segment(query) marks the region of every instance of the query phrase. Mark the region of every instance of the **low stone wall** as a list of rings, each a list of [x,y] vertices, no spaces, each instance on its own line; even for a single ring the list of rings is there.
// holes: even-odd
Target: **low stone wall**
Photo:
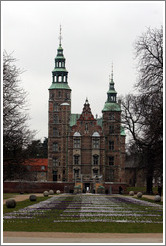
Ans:
[[[104,184],[105,189],[105,193],[108,194],[119,194],[119,187],[121,186],[123,190],[122,192],[125,194],[126,192],[127,184],[125,183],[111,183],[108,182]]]
[[[41,182],[33,181],[27,182],[11,181],[7,181],[3,183],[3,189],[4,193],[21,193],[19,192],[28,193],[41,193],[45,191],[46,190],[55,190],[53,191],[60,190],[62,194],[64,192],[72,193],[74,190],[74,183],[64,183],[46,182]]]
[[[4,193],[22,193],[20,192],[27,193],[42,193],[47,190],[47,191],[52,190],[57,191],[55,190],[60,190],[62,194],[63,193],[73,193],[75,184],[73,183],[62,183],[50,182],[28,181],[21,182],[17,181],[5,181],[3,184],[3,189]],[[123,190],[123,193],[126,193],[126,189],[127,185],[124,183],[113,183],[109,182],[111,183],[104,183],[103,185],[105,188],[105,193],[108,194],[118,194],[119,192],[119,186],[121,186]]]

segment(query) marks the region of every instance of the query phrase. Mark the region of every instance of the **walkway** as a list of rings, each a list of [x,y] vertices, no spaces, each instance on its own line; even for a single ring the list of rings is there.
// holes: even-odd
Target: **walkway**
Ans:
[[[4,232],[4,243],[67,243],[120,243],[162,243],[163,241],[163,234],[159,233],[131,233],[133,234],[125,233],[71,233],[39,232]]]

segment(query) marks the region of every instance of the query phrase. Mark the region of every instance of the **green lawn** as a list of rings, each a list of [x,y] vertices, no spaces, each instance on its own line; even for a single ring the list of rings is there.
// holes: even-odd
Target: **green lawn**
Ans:
[[[51,209],[46,210],[42,216],[37,215],[29,219],[27,218],[22,219],[18,218],[5,219],[3,227],[4,231],[17,231],[40,232],[73,232],[108,233],[163,233],[163,223],[139,223],[137,220],[137,223],[109,222],[67,222],[63,221],[59,222],[53,222],[53,220],[59,220],[61,214],[63,214],[65,210],[60,208],[61,209]],[[10,209],[6,208],[6,205],[4,205],[4,213],[8,213],[10,212],[17,211],[22,208],[24,208],[28,206],[48,199],[50,197],[37,197],[37,202],[32,202],[28,200],[17,202],[16,208]],[[57,199],[65,204],[74,202],[77,197],[73,196],[60,197]],[[141,207],[137,204],[128,204],[128,207],[136,209],[146,209],[146,207]],[[153,209],[153,207],[148,209],[150,214]],[[156,215],[160,212],[154,211]]]
[[[80,222],[74,223],[75,222],[52,223],[51,224],[49,220],[45,219],[43,221],[41,220],[37,222],[36,220],[31,221],[19,222],[18,221],[14,223],[15,224],[9,222],[4,224],[4,231],[14,231],[43,232],[77,232],[82,233],[80,232],[91,233],[162,233],[163,231],[163,226],[162,224],[144,223],[118,223],[100,222],[94,223],[96,222],[83,222],[85,223]]]
[[[127,188],[126,192],[129,193],[129,191],[134,191],[135,193],[140,192],[142,192],[144,195],[146,192],[146,187],[127,187]],[[157,187],[153,187],[153,193],[156,194],[158,193],[158,188]]]
[[[134,197],[135,198],[141,200],[147,201],[152,203],[156,203],[154,200],[150,199],[149,199],[145,197],[140,198]],[[156,204],[162,205],[163,205],[163,204],[162,200],[161,202],[156,202],[158,203]]]
[[[20,209],[24,208],[33,204],[35,204],[39,202],[47,200],[47,199],[51,197],[46,197],[42,196],[44,197],[37,197],[37,201],[30,201],[29,199],[22,201],[16,203],[16,207],[14,208],[7,208],[5,204],[3,207],[3,213],[9,213],[14,211],[18,211]]]

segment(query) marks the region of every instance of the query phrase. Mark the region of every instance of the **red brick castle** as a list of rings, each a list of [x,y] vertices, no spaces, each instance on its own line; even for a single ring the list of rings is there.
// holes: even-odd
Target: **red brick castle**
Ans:
[[[110,193],[114,190],[117,190],[119,186],[125,186],[125,134],[121,124],[121,108],[120,103],[117,102],[117,94],[114,87],[113,72],[112,72],[109,84],[109,89],[107,93],[107,101],[106,101],[102,111],[102,118],[94,118],[88,100],[86,100],[81,114],[71,114],[71,90],[68,84],[68,72],[65,66],[65,60],[61,43],[61,34],[60,36],[60,41],[55,60],[55,66],[52,72],[52,83],[49,89],[49,120],[48,125],[49,129],[48,138],[48,171],[47,180],[63,184],[65,190],[72,190],[76,187],[80,187],[81,191],[86,191],[97,192],[97,188],[105,188],[106,193]]]

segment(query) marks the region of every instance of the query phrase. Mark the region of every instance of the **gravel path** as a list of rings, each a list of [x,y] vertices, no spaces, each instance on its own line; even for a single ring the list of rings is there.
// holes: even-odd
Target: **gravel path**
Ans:
[[[161,233],[130,233],[132,234],[126,233],[74,233],[44,232],[4,232],[4,238],[3,243],[162,243],[163,241],[163,234]]]

